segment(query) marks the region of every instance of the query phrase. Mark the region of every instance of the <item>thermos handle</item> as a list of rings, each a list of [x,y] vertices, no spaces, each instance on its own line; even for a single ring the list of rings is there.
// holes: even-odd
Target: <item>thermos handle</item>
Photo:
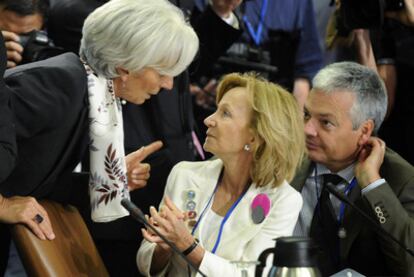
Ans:
[[[275,248],[269,248],[265,250],[260,254],[260,255],[258,259],[259,263],[256,267],[255,272],[255,277],[262,277],[263,270],[266,265],[267,256],[270,254],[272,254],[274,252]]]

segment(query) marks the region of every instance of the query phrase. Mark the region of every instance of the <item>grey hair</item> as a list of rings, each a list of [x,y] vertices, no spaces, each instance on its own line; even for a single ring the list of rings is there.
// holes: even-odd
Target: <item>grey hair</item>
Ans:
[[[198,38],[191,26],[187,23],[181,10],[166,0],[111,0],[97,9],[88,16],[84,23],[80,51],[80,57],[98,74],[108,78],[114,78],[119,76],[116,70],[118,66],[133,72],[137,72],[144,68],[151,68],[164,75],[176,76],[186,69],[193,59],[198,49],[199,43]]]
[[[385,85],[377,73],[369,68],[353,62],[339,62],[327,66],[318,72],[313,81],[313,89],[326,93],[339,92],[352,92],[355,96],[355,100],[351,108],[350,112],[353,128],[356,129],[365,121],[370,119],[374,121],[374,133],[377,133],[384,119],[387,109],[387,95]]]

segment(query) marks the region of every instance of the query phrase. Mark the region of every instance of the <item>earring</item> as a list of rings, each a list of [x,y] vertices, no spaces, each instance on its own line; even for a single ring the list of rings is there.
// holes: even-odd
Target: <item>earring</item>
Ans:
[[[248,152],[250,152],[251,148],[249,144],[245,144],[243,149]]]

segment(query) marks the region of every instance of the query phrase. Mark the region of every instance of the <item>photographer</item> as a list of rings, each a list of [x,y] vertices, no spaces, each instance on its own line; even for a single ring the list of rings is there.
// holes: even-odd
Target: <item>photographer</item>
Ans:
[[[247,61],[262,65],[264,69],[252,68],[237,68],[236,71],[248,71],[253,70],[269,74],[267,78],[280,84],[293,91],[300,103],[305,99],[310,86],[310,81],[322,65],[322,55],[318,40],[318,34],[316,28],[312,1],[304,0],[297,1],[277,0],[252,0],[250,1],[242,1],[235,12],[239,20],[239,25],[243,32],[241,39],[228,51],[227,57],[232,58],[236,56],[242,57]],[[209,1],[201,0],[195,0],[196,8],[200,10],[205,9]],[[278,69],[273,70],[267,66],[272,66]]]
[[[388,106],[386,119],[379,132],[379,136],[391,147],[412,164],[414,164],[414,129],[407,123],[414,118],[414,108],[412,104],[414,100],[414,94],[410,93],[412,89],[411,79],[414,74],[414,0],[368,0],[364,1],[343,0],[337,1],[337,10],[333,16],[328,28],[327,43],[328,47],[347,46],[354,45],[356,51],[348,54],[354,54],[356,59],[362,64],[376,70],[383,80],[387,89],[388,99]],[[344,51],[348,48],[340,48]]]
[[[46,21],[49,8],[49,0],[0,0],[0,29],[4,38],[7,51],[7,68],[12,68],[19,64],[31,62],[53,56],[61,53],[60,49],[54,47],[44,32],[40,32]]]
[[[393,97],[393,103],[392,110],[389,111],[389,116],[385,122],[380,135],[387,143],[391,147],[397,151],[412,164],[414,164],[414,147],[412,142],[414,141],[414,131],[410,124],[405,123],[414,119],[414,96],[412,92],[412,76],[414,76],[414,0],[400,0],[403,4],[403,8],[396,11],[386,11],[385,16],[384,25],[380,32],[376,34],[373,38],[374,49],[378,68],[380,74],[383,78]]]

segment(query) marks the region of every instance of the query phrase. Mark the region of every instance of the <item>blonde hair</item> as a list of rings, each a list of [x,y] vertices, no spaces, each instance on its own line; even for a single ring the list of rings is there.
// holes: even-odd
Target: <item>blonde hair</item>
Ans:
[[[137,72],[146,67],[154,69],[161,74],[171,76],[176,76],[185,70],[193,59],[198,49],[199,43],[197,35],[191,26],[186,22],[183,12],[172,4],[165,0],[111,0],[95,10],[86,19],[83,27],[80,51],[80,55],[91,67],[97,73],[107,78],[119,77],[116,68],[121,67],[133,72]]]
[[[265,80],[252,73],[238,74],[240,73],[233,73],[224,76],[219,85],[217,91],[216,103],[218,104],[226,92],[235,87],[241,87],[246,89],[253,111],[250,126],[256,137],[257,144],[252,145],[253,161],[253,165],[250,173],[252,180],[258,187],[264,186],[273,181],[274,186],[280,185],[284,180],[291,181],[295,173],[297,167],[302,160],[305,152],[305,142],[303,121],[303,117],[298,105],[292,94],[287,91],[280,86]]]

